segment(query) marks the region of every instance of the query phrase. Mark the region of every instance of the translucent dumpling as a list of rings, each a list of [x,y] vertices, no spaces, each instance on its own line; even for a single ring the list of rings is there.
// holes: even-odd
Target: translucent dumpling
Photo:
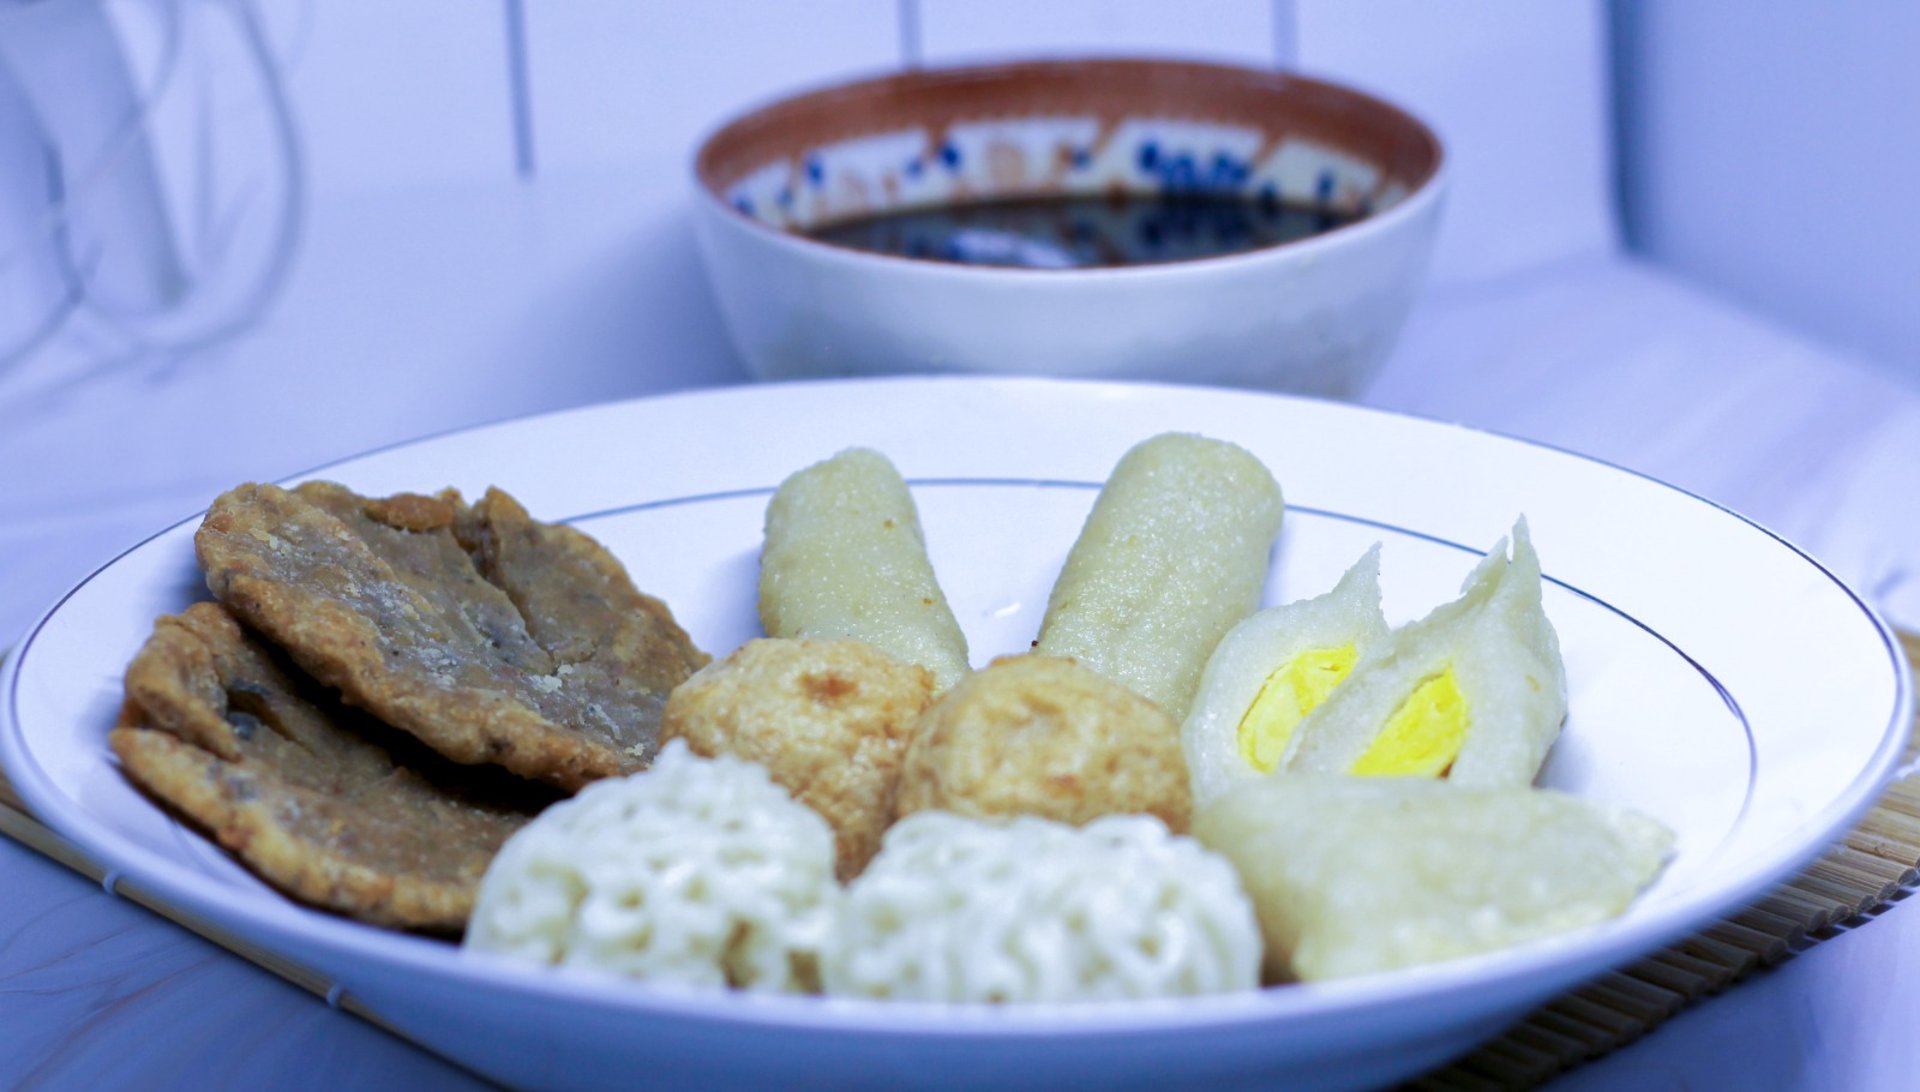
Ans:
[[[1497,949],[1594,924],[1621,913],[1662,868],[1672,846],[1672,833],[1653,819],[1558,792],[1531,788],[1471,789],[1444,782],[1280,773],[1238,787],[1197,814],[1193,833],[1202,843],[1232,861],[1255,905],[1266,946],[1267,972],[1271,977],[1314,980],[1370,973]]]
[[[1379,549],[1377,545],[1352,566],[1332,590],[1320,596],[1266,609],[1245,619],[1226,634],[1209,658],[1191,711],[1182,727],[1182,741],[1197,807],[1241,782],[1274,770],[1299,723],[1334,691],[1354,666],[1388,631],[1380,608]]]
[[[1442,776],[1466,786],[1524,786],[1532,783],[1555,740],[1567,712],[1566,678],[1556,634],[1541,605],[1541,569],[1522,518],[1513,529],[1511,558],[1504,539],[1466,579],[1461,596],[1376,643],[1353,668],[1345,683],[1300,723],[1279,766],[1289,771],[1394,776]]]

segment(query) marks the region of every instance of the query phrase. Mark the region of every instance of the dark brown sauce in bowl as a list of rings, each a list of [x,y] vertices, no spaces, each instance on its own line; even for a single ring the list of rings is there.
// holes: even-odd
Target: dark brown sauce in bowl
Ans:
[[[1351,224],[1365,214],[1257,197],[1186,193],[1154,195],[1052,196],[903,209],[828,224],[804,233],[810,238],[833,245],[880,254],[961,264],[1038,269],[1115,268],[1217,257],[1262,249],[1311,237]]]

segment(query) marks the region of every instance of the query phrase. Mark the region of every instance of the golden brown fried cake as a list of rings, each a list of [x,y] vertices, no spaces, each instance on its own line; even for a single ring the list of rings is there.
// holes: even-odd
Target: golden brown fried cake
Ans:
[[[125,713],[109,738],[126,774],[140,786],[207,830],[267,882],[304,901],[377,924],[446,931],[464,927],[482,875],[502,842],[554,797],[552,790],[492,769],[457,766],[329,697],[316,683],[301,676],[216,604],[200,603],[178,616],[162,617],[127,671]]]
[[[671,690],[707,661],[661,602],[636,590],[615,558],[583,533],[534,521],[510,496],[493,490],[470,509],[455,492],[367,499],[331,483],[312,482],[290,491],[269,485],[243,485],[217,498],[196,536],[196,547],[214,597],[346,699],[459,763],[497,763],[518,774],[574,789],[596,779],[645,769],[656,749],[660,713]]]
[[[1191,792],[1177,725],[1156,703],[1070,659],[1033,654],[998,658],[986,668],[961,680],[923,713],[913,730],[897,788],[896,816],[937,809],[980,819],[1032,815],[1079,826],[1108,814],[1150,813],[1176,833],[1185,833],[1192,813]]]
[[[747,642],[726,658],[702,669],[672,694],[663,717],[662,742],[683,737],[694,752],[706,756],[728,754],[764,765],[774,781],[829,822],[836,835],[836,872],[843,881],[858,875],[877,851],[892,817],[896,784],[912,726],[932,699],[933,675],[926,668],[899,660],[861,641],[821,639],[760,639]]]

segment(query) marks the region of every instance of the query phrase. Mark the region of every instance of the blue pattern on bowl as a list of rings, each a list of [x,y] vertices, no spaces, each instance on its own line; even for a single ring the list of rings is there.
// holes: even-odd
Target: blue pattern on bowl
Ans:
[[[1095,117],[1037,115],[953,123],[940,130],[916,128],[859,136],[808,149],[794,159],[771,162],[747,174],[728,190],[727,201],[743,214],[770,225],[797,231],[878,212],[998,198],[1099,194],[1118,190],[1145,196],[1176,194],[1240,195],[1263,204],[1310,198],[1316,206],[1350,216],[1385,211],[1407,195],[1404,187],[1349,153],[1293,136],[1274,137],[1251,127],[1195,120],[1137,116],[1104,127]]]

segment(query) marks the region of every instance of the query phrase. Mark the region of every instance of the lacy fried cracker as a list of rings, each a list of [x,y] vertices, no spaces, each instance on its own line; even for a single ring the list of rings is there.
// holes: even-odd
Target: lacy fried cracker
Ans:
[[[176,616],[162,617],[126,674],[126,713],[109,738],[124,770],[135,783],[205,829],[264,880],[300,900],[377,924],[457,932],[469,917],[480,879],[502,842],[554,798],[553,790],[492,769],[457,766],[336,700],[290,666],[217,604],[201,603]]]
[[[312,482],[290,491],[269,485],[243,485],[216,499],[195,540],[214,597],[346,699],[459,763],[495,763],[521,775],[574,790],[593,780],[645,769],[656,748],[661,712],[670,691],[710,658],[694,646],[663,603],[637,591],[616,559],[583,533],[533,521],[513,498],[494,490],[469,508],[454,491],[368,500],[332,483]]]

